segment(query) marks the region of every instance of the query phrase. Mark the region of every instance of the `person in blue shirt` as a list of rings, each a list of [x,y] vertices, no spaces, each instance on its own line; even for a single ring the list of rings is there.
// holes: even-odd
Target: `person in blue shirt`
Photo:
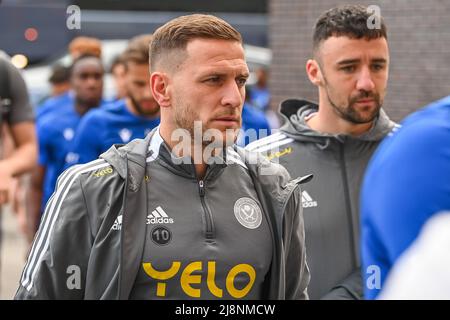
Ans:
[[[68,91],[57,96],[53,96],[47,99],[42,103],[38,106],[36,108],[35,112],[37,121],[40,121],[45,115],[54,111],[58,108],[70,108],[73,104],[74,100],[72,91]]]
[[[151,35],[142,35],[131,39],[122,57],[125,68],[124,81],[126,95],[125,99],[117,101],[103,108],[92,111],[82,120],[76,133],[70,154],[67,160],[67,167],[77,163],[85,163],[97,159],[99,155],[107,150],[114,144],[125,144],[136,138],[143,138],[154,128],[159,125],[159,106],[152,96],[149,83],[150,74],[149,69],[149,46],[151,39]]]
[[[252,89],[246,86],[246,96],[242,111],[242,122],[241,133],[238,137],[237,144],[243,147],[252,142],[265,137],[271,134],[271,129],[268,121],[264,113],[256,108],[250,101],[251,97]],[[255,132],[251,132],[252,129]]]
[[[31,217],[36,223],[36,229],[39,222],[39,219],[44,207],[54,190],[58,176],[63,170],[69,148],[81,119],[89,110],[98,106],[101,102],[103,86],[103,76],[104,72],[101,60],[97,57],[88,55],[84,55],[75,60],[72,67],[71,76],[71,88],[73,92],[73,102],[68,101],[64,104],[54,106],[54,110],[42,116],[37,123],[37,133],[39,145],[39,149],[38,164],[34,170],[32,177],[30,197],[31,209]]]
[[[45,99],[42,103],[38,104],[35,110],[37,121],[45,114],[54,110],[54,107],[58,107],[69,104],[73,103],[73,93],[70,92],[70,66],[66,66],[58,63],[52,67],[52,73],[48,80],[51,85],[51,96]]]
[[[260,67],[255,72],[257,80],[256,84],[252,87],[250,92],[246,92],[252,105],[259,110],[265,112],[268,110],[270,101],[270,95],[268,87],[268,70],[264,67]]]
[[[365,175],[361,196],[361,216],[362,232],[361,236],[363,271],[365,279],[365,297],[370,300],[377,297],[390,271],[399,258],[418,236],[425,223],[433,216],[441,211],[450,210],[450,96],[433,103],[408,117],[403,123],[401,128],[384,140],[372,158]]]

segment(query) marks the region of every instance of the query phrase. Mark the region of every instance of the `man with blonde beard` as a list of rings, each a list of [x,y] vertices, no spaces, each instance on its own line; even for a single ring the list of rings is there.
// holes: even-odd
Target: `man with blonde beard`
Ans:
[[[46,298],[84,299],[305,299],[309,275],[304,247],[303,220],[299,185],[309,178],[291,179],[282,167],[264,160],[253,161],[250,155],[233,144],[241,124],[241,114],[249,71],[245,61],[241,35],[225,21],[212,15],[196,15],[181,16],[167,23],[154,32],[150,53],[151,70],[150,83],[153,97],[161,107],[161,124],[143,140],[135,140],[120,148],[112,147],[97,160],[84,165],[73,166],[59,178],[58,187],[49,204],[22,276],[16,299]],[[68,281],[68,273],[79,275],[80,281]],[[214,149],[204,143],[213,137]],[[262,174],[263,166],[271,175]],[[202,156],[195,155],[199,150]]]

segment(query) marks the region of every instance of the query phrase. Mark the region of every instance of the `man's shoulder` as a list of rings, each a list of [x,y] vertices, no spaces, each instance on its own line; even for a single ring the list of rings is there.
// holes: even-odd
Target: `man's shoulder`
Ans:
[[[100,158],[84,164],[80,164],[74,165],[65,170],[63,174],[58,178],[58,186],[65,183],[71,180],[75,181],[79,180],[83,186],[83,188],[87,190],[86,194],[89,194],[89,189],[96,189],[102,186],[105,187],[114,187],[112,182],[121,176],[119,174],[112,165],[103,159]]]
[[[418,158],[425,159],[428,157],[433,157],[437,154],[442,154],[440,150],[444,148],[450,148],[448,143],[444,143],[450,139],[450,99],[444,99],[433,103],[412,114],[403,121],[400,126],[396,127],[381,144],[377,152],[378,158],[386,158],[378,155],[393,154],[404,157],[409,157],[415,153]]]
[[[283,166],[276,162],[270,161],[267,156],[260,152],[256,152],[249,150],[245,148],[236,147],[236,151],[239,158],[248,170],[251,171],[256,179],[265,181],[267,183],[278,182],[275,184],[283,184],[290,180],[290,176],[287,170]]]
[[[100,107],[95,108],[91,110],[84,116],[82,121],[89,124],[94,125],[103,124],[101,125],[105,126],[118,117],[123,117],[125,113],[124,109],[125,106],[123,101],[116,101],[105,104]]]
[[[414,113],[404,120],[398,134],[410,136],[415,134],[422,135],[426,135],[427,137],[431,137],[435,135],[448,134],[450,133],[450,97],[448,97],[433,103]]]
[[[267,154],[274,150],[276,150],[294,143],[296,141],[291,137],[282,131],[278,130],[278,131],[266,137],[257,140],[247,145],[245,149],[249,151],[258,153]]]

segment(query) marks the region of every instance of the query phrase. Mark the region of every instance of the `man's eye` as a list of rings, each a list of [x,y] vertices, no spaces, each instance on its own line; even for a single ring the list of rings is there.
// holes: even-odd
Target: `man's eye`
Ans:
[[[240,79],[236,79],[238,80],[236,81],[239,86],[245,86],[246,82],[247,82],[247,78],[238,78]]]
[[[218,83],[220,81],[220,77],[213,77],[209,78],[205,81],[207,82],[214,83]]]
[[[376,71],[379,71],[384,69],[384,65],[378,64],[376,64],[372,66],[372,69]]]
[[[352,72],[356,70],[356,67],[354,66],[345,66],[341,68],[341,70],[348,73]]]

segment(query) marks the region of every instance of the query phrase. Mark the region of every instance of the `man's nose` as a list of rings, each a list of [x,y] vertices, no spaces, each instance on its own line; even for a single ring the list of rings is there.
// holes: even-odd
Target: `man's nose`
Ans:
[[[226,86],[224,89],[224,94],[222,100],[222,105],[231,107],[236,108],[241,106],[243,99],[242,93],[240,88],[235,81],[230,81]]]
[[[358,91],[363,90],[368,92],[372,91],[375,87],[375,85],[372,78],[372,75],[368,67],[362,67],[361,71],[357,80],[356,88]]]
[[[88,86],[93,87],[95,86],[96,87],[102,84],[102,80],[101,76],[100,78],[92,76],[93,77],[88,77],[88,79],[86,81]]]

